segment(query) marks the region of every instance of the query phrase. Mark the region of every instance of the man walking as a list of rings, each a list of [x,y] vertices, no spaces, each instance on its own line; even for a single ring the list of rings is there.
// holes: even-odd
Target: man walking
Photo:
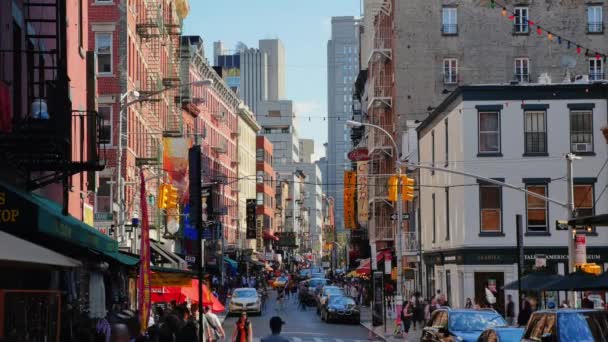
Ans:
[[[280,335],[282,329],[282,325],[286,323],[280,318],[281,317],[275,316],[271,318],[269,323],[272,334],[268,336],[261,339],[261,342],[288,342],[290,341],[286,338]]]
[[[206,320],[208,324],[212,329],[212,333],[213,341],[223,340],[225,336],[225,332],[219,319],[210,309],[208,306],[205,306],[203,311]]]
[[[510,295],[507,295],[506,316],[506,320],[509,326],[513,326],[515,317],[514,308],[514,303],[512,300],[512,295],[508,294]]]

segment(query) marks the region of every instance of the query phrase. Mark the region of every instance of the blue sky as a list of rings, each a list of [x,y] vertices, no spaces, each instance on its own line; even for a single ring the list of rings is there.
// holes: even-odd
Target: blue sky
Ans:
[[[280,38],[285,46],[286,58],[286,88],[287,98],[294,101],[299,118],[299,137],[315,138],[315,154],[317,158],[323,155],[323,144],[327,139],[327,122],[320,118],[327,113],[327,42],[331,34],[331,16],[360,16],[360,0],[218,0],[214,1],[198,0],[190,0],[190,13],[184,24],[184,34],[203,36],[205,44],[205,54],[210,61],[213,57],[212,41],[223,40],[225,48],[233,49],[237,42],[241,41],[250,47],[257,47],[258,39],[273,38]]]

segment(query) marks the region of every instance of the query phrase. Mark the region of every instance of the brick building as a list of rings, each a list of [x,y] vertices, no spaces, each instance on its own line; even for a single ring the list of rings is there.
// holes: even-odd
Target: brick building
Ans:
[[[258,251],[271,250],[271,241],[275,241],[276,222],[275,218],[276,196],[276,177],[272,166],[273,154],[273,146],[269,139],[263,136],[258,136],[256,143],[256,192],[257,206],[256,210],[257,220],[263,221],[263,239],[266,241],[265,246],[256,246]]]
[[[88,46],[90,50],[95,51],[97,59],[97,109],[104,120],[104,127],[100,140],[107,148],[107,168],[98,174],[99,184],[96,194],[96,227],[104,229],[115,223],[120,227],[138,213],[138,176],[140,167],[144,167],[148,178],[153,180],[146,184],[150,196],[155,196],[158,183],[163,178],[159,166],[162,162],[162,136],[183,136],[181,105],[178,100],[180,80],[179,75],[179,61],[181,22],[187,14],[187,0],[132,0],[126,1],[104,0],[89,0],[89,14]],[[129,106],[121,114],[121,103],[143,98],[155,92],[160,92],[149,100]],[[149,215],[152,226],[159,226],[162,218],[155,210],[155,206],[151,206]],[[120,174],[124,185],[124,196],[120,196],[117,167],[119,158],[122,165]],[[123,246],[130,246],[131,239],[127,239],[124,230],[118,229],[118,238]],[[117,154],[120,136],[122,136],[123,151],[121,159]],[[122,132],[119,132],[120,122],[122,120]],[[125,200],[121,204],[120,197]],[[125,216],[120,216],[121,210]]]

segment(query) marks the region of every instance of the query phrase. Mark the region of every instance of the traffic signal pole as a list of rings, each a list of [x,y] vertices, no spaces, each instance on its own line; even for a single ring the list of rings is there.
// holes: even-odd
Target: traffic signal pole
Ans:
[[[397,239],[398,252],[396,252],[397,262],[397,282],[398,294],[405,295],[405,292],[403,286],[403,271],[402,267],[403,249],[403,242],[402,244],[403,236],[403,198],[404,194],[399,192],[402,188],[402,184],[403,180],[401,176],[401,164],[398,157],[396,159],[396,172],[398,176],[397,191],[397,227],[396,231]]]

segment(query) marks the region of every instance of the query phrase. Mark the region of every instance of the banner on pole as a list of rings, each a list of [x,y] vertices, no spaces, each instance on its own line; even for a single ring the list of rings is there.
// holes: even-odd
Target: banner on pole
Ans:
[[[147,329],[151,303],[150,282],[150,250],[149,227],[148,212],[146,195],[145,180],[143,169],[140,172],[141,179],[140,196],[141,224],[140,265],[140,269],[138,281],[138,308],[140,315],[140,319],[142,330],[142,334]]]
[[[356,172],[352,171],[345,171],[344,174],[344,224],[346,229],[357,229],[355,214],[355,196],[357,180],[356,177]]]
[[[257,204],[256,199],[247,199],[246,202],[246,239],[256,239],[257,228],[256,227],[256,206]]]
[[[357,163],[357,211],[358,221],[360,224],[364,224],[368,222],[369,211],[368,190],[369,161],[361,161]]]

